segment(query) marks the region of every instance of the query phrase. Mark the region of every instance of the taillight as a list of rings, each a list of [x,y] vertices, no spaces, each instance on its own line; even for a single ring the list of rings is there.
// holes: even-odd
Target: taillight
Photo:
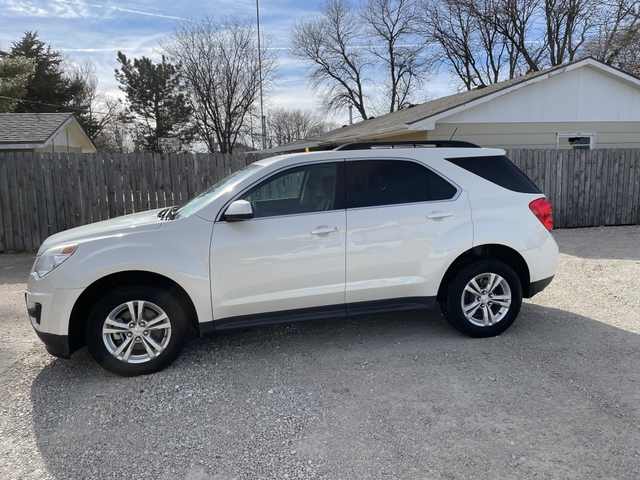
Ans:
[[[545,227],[549,231],[551,232],[553,228],[553,208],[551,202],[545,198],[540,198],[533,201],[528,205],[530,209]]]

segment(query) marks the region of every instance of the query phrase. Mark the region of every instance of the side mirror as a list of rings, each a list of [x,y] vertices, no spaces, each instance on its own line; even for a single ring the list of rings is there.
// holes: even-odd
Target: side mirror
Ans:
[[[245,200],[237,200],[231,203],[225,212],[224,216],[227,222],[231,222],[240,221],[250,219],[254,217],[253,209],[252,208],[251,203]]]

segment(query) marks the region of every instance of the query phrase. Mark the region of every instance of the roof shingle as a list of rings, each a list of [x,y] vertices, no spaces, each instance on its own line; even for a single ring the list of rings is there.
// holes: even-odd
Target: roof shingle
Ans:
[[[0,116],[0,144],[7,143],[11,144],[24,143],[43,143],[64,123],[74,114],[68,113],[2,113]]]

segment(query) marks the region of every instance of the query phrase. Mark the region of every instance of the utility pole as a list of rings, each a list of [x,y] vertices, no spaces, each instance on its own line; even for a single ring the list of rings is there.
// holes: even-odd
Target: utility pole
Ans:
[[[259,5],[259,0],[256,0],[256,12],[257,24],[258,46],[259,75],[260,104],[260,114],[262,129],[262,148],[266,150],[266,136],[265,119],[263,105],[263,85],[262,72],[261,49],[260,28]]]

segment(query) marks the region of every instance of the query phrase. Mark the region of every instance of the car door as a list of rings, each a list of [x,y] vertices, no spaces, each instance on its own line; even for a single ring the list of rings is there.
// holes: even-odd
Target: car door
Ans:
[[[449,181],[418,162],[407,160],[370,159],[347,161],[347,193],[346,301],[348,313],[354,314],[387,309],[426,307],[434,306],[442,272],[452,253],[466,245],[471,245],[473,236],[470,208],[466,193]]]
[[[278,322],[292,316],[298,318],[344,314],[345,250],[346,221],[344,183],[344,162],[333,161],[289,168],[271,176],[238,197],[251,203],[255,218],[229,223],[223,218],[214,224],[211,254],[212,295],[214,318],[218,328],[235,323],[265,323],[270,318]]]

